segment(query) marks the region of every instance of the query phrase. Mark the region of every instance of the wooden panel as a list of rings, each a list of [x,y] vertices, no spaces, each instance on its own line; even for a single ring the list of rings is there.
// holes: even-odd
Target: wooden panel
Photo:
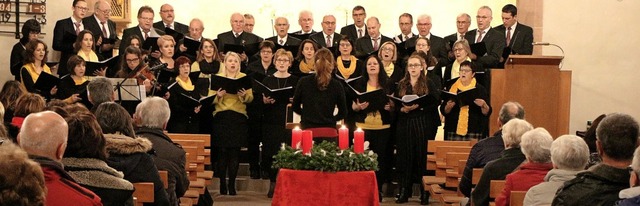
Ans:
[[[558,125],[557,127],[558,131],[558,135],[554,136],[553,135],[554,139],[560,136],[560,135],[569,134],[570,122],[570,116],[571,94],[572,71],[560,71],[560,88],[559,101],[558,103],[560,110],[558,114]]]
[[[505,186],[506,181],[504,180],[491,180],[490,185],[490,197],[492,198],[496,198],[501,192]]]
[[[154,184],[151,182],[140,182],[138,183],[133,183],[133,185],[135,189],[133,195],[137,199],[136,203],[153,203],[154,201]]]
[[[435,153],[438,146],[469,146],[471,145],[470,141],[443,141],[429,140],[427,146],[427,152],[430,153]]]
[[[524,201],[526,194],[527,191],[511,191],[510,198],[510,206],[523,206]]]
[[[483,172],[483,168],[474,168],[473,171],[471,181],[473,185],[477,185],[481,177]]]
[[[159,172],[158,170],[160,178],[163,183],[164,188],[167,189],[168,187],[168,171],[160,170]]]
[[[487,135],[492,135],[499,130],[500,126],[498,123],[499,111],[502,105],[507,101],[504,93],[506,81],[506,73],[505,69],[495,69],[491,71],[491,94],[490,101],[493,111],[490,117],[489,121],[490,129],[490,134]]]

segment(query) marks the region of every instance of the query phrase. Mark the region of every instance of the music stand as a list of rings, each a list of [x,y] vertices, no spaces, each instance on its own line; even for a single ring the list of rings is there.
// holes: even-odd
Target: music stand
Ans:
[[[111,81],[117,93],[116,99],[120,104],[123,101],[143,101],[146,97],[146,91],[143,85],[138,85],[137,80],[133,78],[109,78]]]

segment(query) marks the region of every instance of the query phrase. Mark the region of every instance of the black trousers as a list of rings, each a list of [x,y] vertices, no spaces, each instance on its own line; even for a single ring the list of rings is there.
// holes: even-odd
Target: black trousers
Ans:
[[[386,129],[376,130],[371,130],[365,129],[365,141],[369,141],[369,149],[378,155],[377,162],[378,160],[378,171],[376,171],[376,177],[378,184],[378,190],[381,191],[383,184],[387,181],[391,168],[389,163],[391,158],[387,152],[392,145],[390,143],[391,131],[390,127]]]
[[[401,187],[410,188],[413,183],[419,183],[422,176],[426,175],[427,143],[429,139],[434,139],[437,131],[437,127],[433,127],[433,123],[428,121],[427,116],[418,116],[414,117],[410,117],[400,118],[397,123],[396,134],[397,156],[396,163],[397,161],[398,180]]]

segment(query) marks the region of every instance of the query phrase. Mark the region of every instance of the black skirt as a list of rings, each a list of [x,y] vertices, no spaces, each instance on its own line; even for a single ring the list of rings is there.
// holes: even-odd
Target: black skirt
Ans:
[[[213,129],[211,135],[211,142],[213,147],[244,147],[247,145],[248,129],[247,119],[245,115],[237,112],[228,110],[229,111],[223,111],[216,113],[213,119]]]

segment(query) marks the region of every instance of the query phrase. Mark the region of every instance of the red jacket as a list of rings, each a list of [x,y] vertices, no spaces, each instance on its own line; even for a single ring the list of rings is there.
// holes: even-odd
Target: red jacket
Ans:
[[[553,169],[552,163],[536,163],[528,162],[521,165],[520,167],[510,174],[506,176],[505,186],[501,193],[495,200],[496,206],[505,206],[509,205],[510,201],[510,197],[511,191],[528,191],[532,187],[544,181],[544,177],[545,177],[549,170]]]
[[[44,174],[47,190],[46,205],[49,206],[102,206],[101,199],[91,191],[78,185],[62,168],[62,164],[59,163],[46,158],[32,156],[32,159],[40,164]]]

